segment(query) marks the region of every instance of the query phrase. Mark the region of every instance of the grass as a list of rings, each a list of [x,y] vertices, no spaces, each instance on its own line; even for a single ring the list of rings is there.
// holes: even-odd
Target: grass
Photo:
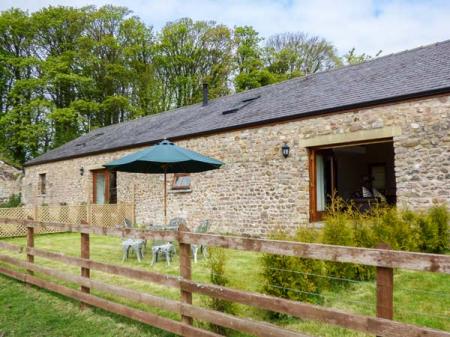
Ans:
[[[7,310],[0,310],[0,331],[6,331],[8,336],[128,336],[171,336],[173,335],[95,308],[80,312],[77,303],[66,299],[58,295],[21,284],[5,277],[0,277],[0,307]],[[397,271],[395,275],[395,319],[401,321],[443,330],[450,331],[450,276],[444,274]],[[373,316],[375,311],[375,282],[358,282],[341,289],[322,293],[324,305],[349,311]],[[259,253],[227,250],[227,276],[230,281],[230,287],[252,291],[260,291],[261,281],[259,277]],[[179,299],[179,290],[91,270],[92,278],[105,282],[173,299]],[[338,336],[347,336],[358,337],[367,335],[316,322],[289,318],[273,323],[315,336],[333,337]],[[36,247],[79,257],[80,245],[79,234],[50,234],[36,236],[35,243]],[[121,258],[120,239],[102,236],[91,235],[91,259],[98,261],[122,265]],[[178,258],[169,266],[162,262],[149,266],[150,256],[148,252],[143,262],[139,264],[133,255],[123,265],[174,275],[178,275]],[[96,295],[151,312],[175,319],[179,319],[178,315],[110,295],[92,291]],[[193,265],[193,280],[209,283],[209,270],[205,260],[199,259],[198,263]],[[264,312],[256,308],[235,304],[236,314],[260,320],[265,318]],[[79,269],[56,262],[36,257],[36,263],[79,275]],[[207,298],[194,294],[194,305],[207,306]],[[6,241],[22,245],[26,242],[25,238],[13,238]],[[23,254],[7,253],[23,258]],[[74,288],[73,284],[58,282]],[[236,332],[233,336],[246,336]],[[205,323],[196,323],[205,327]]]

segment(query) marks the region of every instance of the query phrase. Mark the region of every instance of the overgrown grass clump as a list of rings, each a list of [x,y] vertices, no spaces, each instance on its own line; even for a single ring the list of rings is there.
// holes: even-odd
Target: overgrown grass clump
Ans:
[[[227,260],[227,256],[223,248],[213,247],[208,248],[208,259],[207,263],[210,270],[210,279],[211,283],[216,285],[223,286],[228,286],[230,281],[226,276],[225,269],[226,264]],[[219,298],[212,297],[208,299],[208,306],[212,309],[224,313],[233,314],[235,310],[234,311],[233,303]],[[213,331],[219,333],[228,337],[230,330],[221,326],[211,323],[210,326]]]
[[[415,212],[408,210],[403,210],[383,204],[374,205],[370,211],[362,212],[352,205],[346,204],[340,198],[335,198],[328,209],[321,229],[305,228],[300,228],[295,235],[289,235],[281,231],[275,231],[270,238],[302,242],[319,243],[346,246],[377,248],[381,244],[388,245],[391,249],[432,253],[445,253],[449,248],[448,228],[450,218],[448,209],[444,206],[434,206],[427,211]],[[261,258],[263,284],[262,289],[264,293],[288,299],[306,301],[317,303],[321,302],[321,292],[339,287],[348,286],[353,281],[369,281],[375,278],[375,268],[368,266],[335,262],[325,262],[307,259],[266,254]]]

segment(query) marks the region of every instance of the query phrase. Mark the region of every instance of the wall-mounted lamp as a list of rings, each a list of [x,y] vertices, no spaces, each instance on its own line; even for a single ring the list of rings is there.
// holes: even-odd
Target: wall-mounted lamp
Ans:
[[[285,157],[283,158],[287,158],[289,156],[290,148],[287,144],[288,143],[284,143],[284,144],[281,149],[282,151],[282,155]]]
[[[84,174],[84,169],[82,166],[80,169],[80,176],[83,176]]]

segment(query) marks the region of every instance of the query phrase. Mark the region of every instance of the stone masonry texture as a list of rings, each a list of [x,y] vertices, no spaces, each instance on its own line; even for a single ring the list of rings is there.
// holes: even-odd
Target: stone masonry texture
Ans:
[[[191,149],[225,162],[222,169],[192,175],[192,187],[190,192],[178,193],[169,190],[173,175],[168,176],[168,218],[180,216],[185,218],[192,229],[202,220],[209,219],[215,232],[243,234],[265,236],[277,227],[291,231],[309,222],[309,177],[308,150],[303,144],[306,140],[325,135],[350,135],[354,132],[392,127],[400,128],[401,134],[393,138],[395,157],[395,171],[397,191],[397,205],[414,209],[425,209],[436,203],[450,204],[450,95],[441,95],[428,98],[324,115],[198,137],[177,141],[177,145]],[[23,199],[26,204],[56,204],[60,203],[77,204],[90,201],[92,193],[92,176],[89,170],[139,149],[135,148],[26,167],[26,173],[22,183]],[[136,201],[136,221],[143,224],[159,224],[163,222],[163,175],[132,174],[118,172],[118,201]],[[38,196],[39,173],[47,173],[47,192],[45,196]],[[285,141],[290,147],[290,156],[285,159],[280,152]],[[81,166],[85,169],[84,176],[79,175]]]
[[[21,193],[21,187],[22,171],[0,160],[0,202],[5,202],[10,196]]]

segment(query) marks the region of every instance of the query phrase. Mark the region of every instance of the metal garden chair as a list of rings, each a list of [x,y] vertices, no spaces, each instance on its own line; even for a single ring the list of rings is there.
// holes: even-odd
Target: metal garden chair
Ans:
[[[207,251],[207,246],[203,245],[192,244],[191,246],[193,258],[194,258],[194,263],[197,263],[197,256],[199,249],[203,256],[204,257],[206,257]],[[209,220],[203,220],[199,225],[194,231],[194,233],[206,233],[208,230],[210,226]]]

